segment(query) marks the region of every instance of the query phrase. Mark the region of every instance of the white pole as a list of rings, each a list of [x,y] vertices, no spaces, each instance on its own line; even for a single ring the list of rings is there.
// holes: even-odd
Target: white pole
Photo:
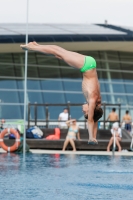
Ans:
[[[27,106],[27,64],[28,56],[28,52],[26,49],[25,54],[25,71],[24,86],[24,126],[23,141],[23,151],[25,157],[26,142],[26,114],[27,108],[26,110]],[[28,41],[28,16],[29,4],[29,0],[27,0],[27,7],[26,22],[26,37],[25,42],[27,45]]]
[[[114,130],[114,135],[113,148],[113,152],[112,150],[114,156],[116,145],[116,139],[115,132]]]

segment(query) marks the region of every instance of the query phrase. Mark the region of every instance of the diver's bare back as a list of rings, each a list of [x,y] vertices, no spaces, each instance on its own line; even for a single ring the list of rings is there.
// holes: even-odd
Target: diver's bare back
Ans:
[[[90,70],[89,70],[84,73],[83,74],[82,89],[82,90],[87,101],[89,104],[89,100],[93,98],[94,99],[96,100],[96,104],[98,105],[101,104],[101,101],[100,88],[98,79],[96,70],[95,68]]]

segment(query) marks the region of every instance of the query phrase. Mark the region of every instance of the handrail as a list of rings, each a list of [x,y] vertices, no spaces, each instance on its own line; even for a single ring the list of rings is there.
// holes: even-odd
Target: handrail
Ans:
[[[29,103],[28,106],[28,129],[30,126],[30,122],[34,122],[36,126],[37,124],[37,107],[40,106],[44,106],[45,108],[45,117],[46,115],[45,119],[47,120],[38,120],[41,122],[45,122],[46,124],[46,128],[48,128],[49,121],[50,122],[58,122],[58,120],[50,120],[49,117],[49,107],[52,106],[63,106],[67,107],[69,116],[69,120],[70,118],[71,105],[72,106],[81,106],[84,104],[78,103],[71,103],[69,102],[65,104],[59,103],[58,104],[52,103],[47,103],[43,104],[33,103]],[[111,121],[107,120],[106,119],[106,110],[107,106],[112,106],[110,107],[118,106],[119,110],[119,120],[117,121],[113,121],[116,122],[120,123],[121,115],[121,104],[114,104],[106,103],[102,103],[103,111],[104,115],[103,113],[103,120],[99,120],[99,122],[103,122],[104,128],[105,130],[106,123]],[[29,108],[32,106],[34,106],[34,120],[30,118],[31,109]],[[77,122],[84,122],[84,126],[86,129],[86,121],[85,119],[83,120],[77,120]]]

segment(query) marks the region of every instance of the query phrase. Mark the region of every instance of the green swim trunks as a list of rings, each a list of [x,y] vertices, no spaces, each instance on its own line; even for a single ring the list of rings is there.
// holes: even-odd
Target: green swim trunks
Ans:
[[[90,56],[85,56],[84,64],[83,67],[79,70],[83,73],[87,71],[88,70],[92,70],[90,69],[96,68],[96,62],[94,58]]]

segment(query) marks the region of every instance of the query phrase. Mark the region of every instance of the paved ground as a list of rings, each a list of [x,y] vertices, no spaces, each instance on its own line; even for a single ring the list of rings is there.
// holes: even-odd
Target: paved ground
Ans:
[[[33,153],[40,154],[70,154],[85,155],[112,155],[112,152],[102,151],[75,151],[77,152],[69,151],[53,150],[44,150],[34,149],[29,150]],[[133,152],[129,151],[122,151],[120,152],[115,152],[115,155],[122,156],[133,156]],[[6,151],[4,151],[4,150],[0,148],[0,153],[6,153]]]

